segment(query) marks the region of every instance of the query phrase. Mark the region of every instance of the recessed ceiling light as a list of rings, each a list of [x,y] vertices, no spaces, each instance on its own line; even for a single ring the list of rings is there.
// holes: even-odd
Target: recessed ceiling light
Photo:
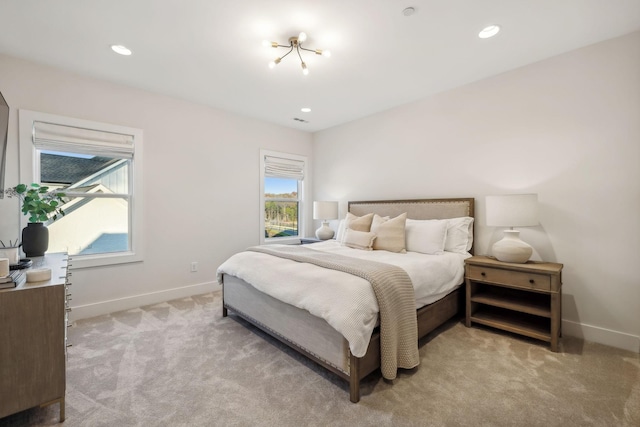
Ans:
[[[303,107],[305,108],[301,108],[301,111],[306,113],[311,112],[311,108],[307,107]]]
[[[111,49],[118,54],[128,56],[132,54],[132,51],[126,47],[122,45],[111,45]]]
[[[494,36],[500,31],[500,27],[497,25],[491,25],[486,27],[477,35],[481,38],[484,39],[489,38]]]

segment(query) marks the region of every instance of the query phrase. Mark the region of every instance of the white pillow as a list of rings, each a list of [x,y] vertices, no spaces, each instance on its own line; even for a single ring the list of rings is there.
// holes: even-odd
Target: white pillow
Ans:
[[[343,241],[345,231],[346,227],[346,220],[342,218],[339,222],[337,232],[335,237],[336,241],[341,242]]]
[[[344,235],[344,240],[341,244],[351,248],[365,250],[371,250],[376,237],[375,233],[369,232],[358,231],[351,229],[346,228]]]
[[[447,233],[445,243],[445,251],[465,254],[471,249],[473,242],[473,226],[474,218],[470,217],[460,217],[458,218],[453,218],[446,220],[448,223]]]
[[[382,217],[376,214],[374,215],[370,231],[376,234],[376,238],[373,244],[373,250],[386,250],[391,252],[402,253],[406,253],[405,236],[405,226],[407,214],[404,213],[394,218]]]
[[[444,251],[448,225],[448,220],[422,220],[406,219],[406,251],[417,252],[425,254],[442,254]]]

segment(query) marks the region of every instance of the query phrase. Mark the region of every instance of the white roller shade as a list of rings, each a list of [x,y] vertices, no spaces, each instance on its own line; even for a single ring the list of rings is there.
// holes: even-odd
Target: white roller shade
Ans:
[[[304,161],[302,161],[291,159],[287,159],[273,156],[265,155],[264,159],[265,165],[265,177],[287,178],[299,180],[304,180]]]
[[[133,158],[134,148],[134,137],[131,135],[100,131],[71,126],[60,125],[38,121],[33,121],[33,143],[37,149],[98,155],[103,155],[108,157],[125,158],[129,159]]]

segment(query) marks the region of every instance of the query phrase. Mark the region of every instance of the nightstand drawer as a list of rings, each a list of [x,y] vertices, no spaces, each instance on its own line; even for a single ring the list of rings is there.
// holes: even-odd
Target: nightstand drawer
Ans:
[[[547,275],[524,272],[520,272],[470,265],[468,267],[467,277],[472,280],[485,282],[502,284],[515,287],[548,291],[551,289],[551,278]]]

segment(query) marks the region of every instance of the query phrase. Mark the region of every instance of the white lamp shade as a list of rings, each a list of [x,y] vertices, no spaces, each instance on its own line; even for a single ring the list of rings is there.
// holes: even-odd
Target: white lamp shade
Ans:
[[[486,220],[487,226],[503,227],[511,227],[534,226],[539,225],[538,214],[538,201],[537,194],[521,194],[517,195],[486,196]]]
[[[338,218],[338,202],[332,201],[314,201],[313,206],[313,219],[318,220],[330,220]]]

